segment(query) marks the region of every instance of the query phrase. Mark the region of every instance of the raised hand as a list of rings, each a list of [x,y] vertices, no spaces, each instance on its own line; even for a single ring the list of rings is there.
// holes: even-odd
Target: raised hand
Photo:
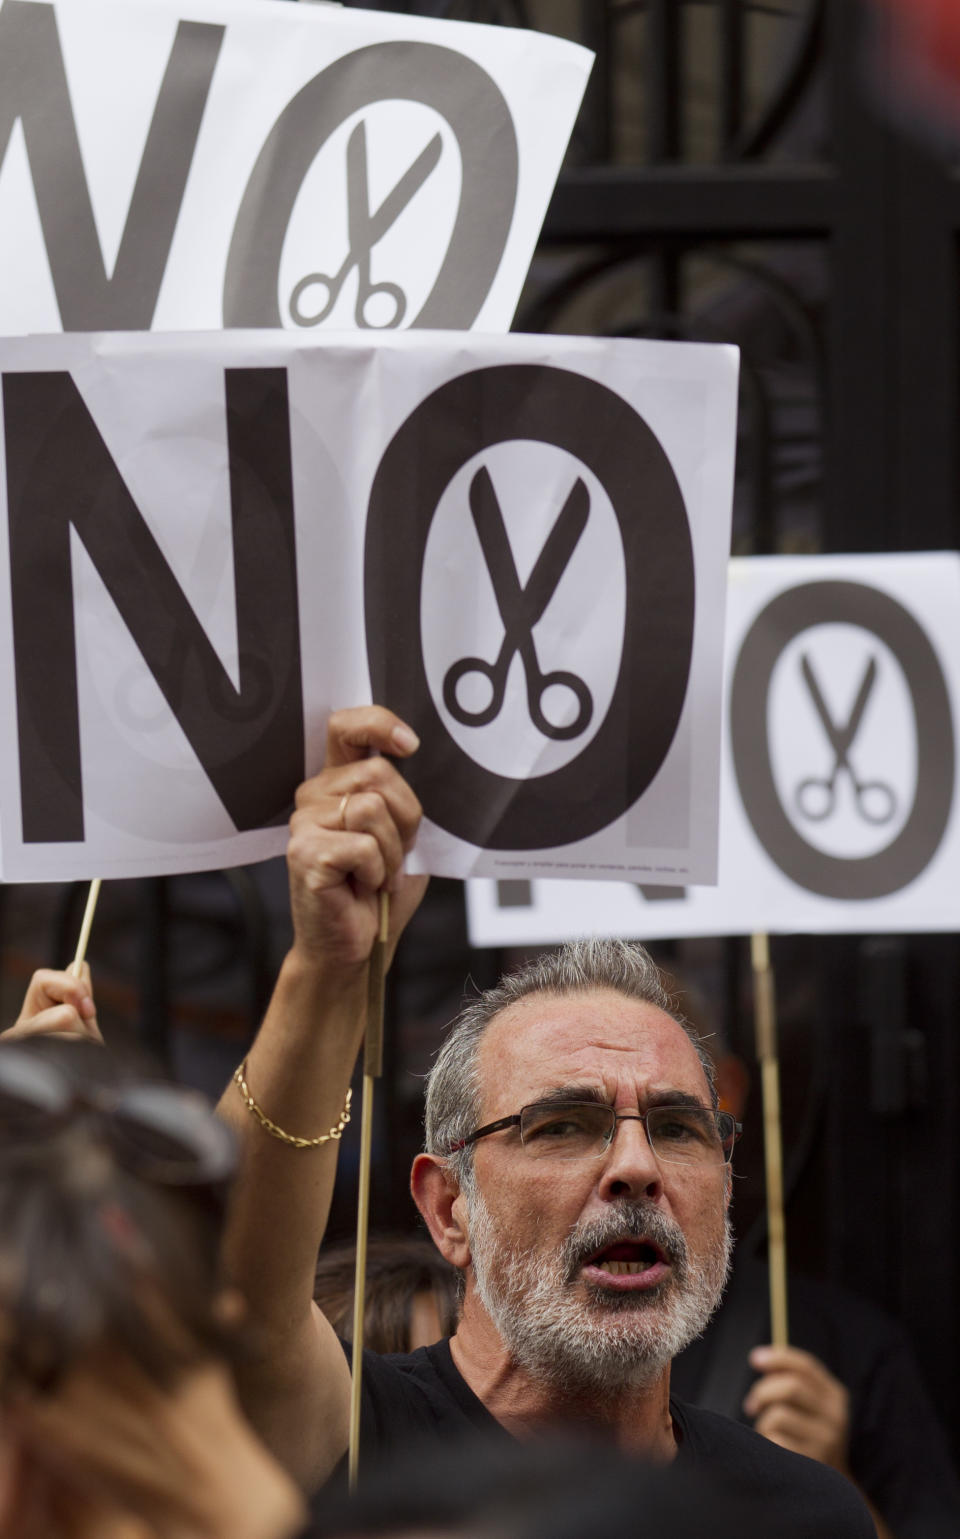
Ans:
[[[0,1034],[1,1041],[50,1035],[103,1042],[98,1025],[89,964],[83,963],[78,973],[45,969],[35,971],[28,986],[18,1019],[15,1024]]]
[[[391,895],[391,949],[423,896],[427,880],[403,875],[403,859],[414,843],[421,815],[418,799],[387,756],[404,759],[416,750],[419,739],[397,716],[382,707],[370,706],[337,711],[329,718],[325,769],[298,790],[288,853],[295,949],[303,959],[349,965],[367,962],[378,928],[378,892],[385,886]]]
[[[764,1346],[753,1349],[750,1355],[750,1363],[761,1375],[744,1400],[744,1410],[753,1420],[757,1431],[780,1446],[827,1464],[848,1475],[848,1450],[850,1426],[849,1392],[814,1355],[797,1348]]]

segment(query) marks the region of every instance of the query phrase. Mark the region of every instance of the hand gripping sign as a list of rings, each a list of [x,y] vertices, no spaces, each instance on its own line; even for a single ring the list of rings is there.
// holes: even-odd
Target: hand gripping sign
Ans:
[[[954,876],[960,853],[957,801],[956,724],[960,707],[960,629],[960,557],[944,554],[756,558],[731,563],[727,618],[726,701],[722,763],[719,882],[716,888],[553,884],[469,884],[471,938],[478,944],[537,944],[591,931],[645,937],[760,932],[859,932],[954,929],[960,925],[960,901]]]
[[[711,879],[715,855],[718,695],[735,418],[736,354],[729,348],[548,338],[487,339],[403,333],[371,342],[358,333],[319,343],[271,335],[48,337],[0,341],[2,567],[11,648],[0,684],[6,730],[0,768],[3,875],[25,881],[222,867],[279,852],[295,785],[320,762],[326,716],[334,704],[376,698],[410,722],[423,742],[409,773],[427,814],[415,859],[437,873],[632,875],[639,881]]]
[[[285,327],[508,329],[585,86],[593,55],[576,44],[522,30],[259,0],[2,0],[0,7],[0,331]]]

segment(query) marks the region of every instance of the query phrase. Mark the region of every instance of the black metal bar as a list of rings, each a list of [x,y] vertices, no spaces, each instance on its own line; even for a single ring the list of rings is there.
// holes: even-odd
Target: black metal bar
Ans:
[[[593,50],[596,55],[578,121],[578,139],[588,159],[597,163],[611,160],[613,153],[613,71],[611,41],[611,22],[607,4],[591,0],[581,0],[581,33],[585,45]]]
[[[718,21],[721,32],[720,44],[721,74],[720,126],[723,151],[727,154],[741,131],[743,115],[745,44],[744,14],[741,0],[719,0]]]
[[[648,110],[648,158],[655,162],[676,160],[682,152],[682,38],[683,6],[674,0],[647,0],[646,87]]]
[[[751,553],[757,555],[775,554],[777,550],[776,525],[776,502],[773,483],[770,409],[761,375],[747,355],[741,358],[741,402],[747,404],[749,491],[751,497],[752,527]]]
[[[840,178],[831,251],[830,388],[825,454],[827,494],[826,547],[835,551],[879,550],[894,546],[892,444],[894,360],[891,321],[896,305],[895,272],[888,238],[893,181],[894,152],[891,132],[853,87],[862,54],[861,22],[856,8],[840,5],[830,8],[831,103],[834,128],[834,151]]]
[[[960,541],[957,433],[960,387],[958,380],[958,278],[956,221],[947,217],[945,169],[917,144],[901,139],[896,146],[896,205],[891,209],[888,233],[896,273],[897,301],[889,317],[897,391],[892,430],[894,516],[890,531],[891,544],[900,550],[954,548]]]
[[[837,219],[839,180],[832,167],[777,165],[718,165],[707,169],[695,166],[657,166],[636,170],[620,166],[573,170],[561,176],[547,215],[543,236],[544,242],[602,242],[627,236],[685,234],[707,241],[714,239],[826,236]]]
[[[668,340],[679,335],[676,322],[682,311],[682,276],[681,258],[677,251],[665,243],[654,253],[650,268],[651,283],[649,304],[653,323],[652,334]]]

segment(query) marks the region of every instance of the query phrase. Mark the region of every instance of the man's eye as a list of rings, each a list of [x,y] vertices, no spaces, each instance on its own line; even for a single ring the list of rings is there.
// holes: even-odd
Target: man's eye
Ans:
[[[562,1119],[558,1118],[538,1125],[528,1131],[527,1137],[553,1139],[566,1138],[579,1135],[584,1131],[583,1124],[574,1119]]]
[[[526,1116],[522,1130],[525,1141],[552,1142],[571,1141],[594,1137],[596,1130],[596,1117],[592,1108],[580,1108],[568,1106],[554,1109],[545,1108],[539,1113]]]
[[[657,1133],[659,1137],[672,1142],[681,1142],[695,1140],[703,1140],[707,1135],[707,1129],[699,1119],[675,1117],[658,1124]]]

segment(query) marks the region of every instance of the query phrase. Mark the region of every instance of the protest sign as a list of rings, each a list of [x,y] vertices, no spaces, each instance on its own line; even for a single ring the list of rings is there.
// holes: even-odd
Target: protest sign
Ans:
[[[531,31],[266,0],[4,0],[0,8],[0,333],[286,326],[295,330],[420,328],[508,330],[589,74],[592,54],[575,44]]]
[[[329,709],[373,698],[396,709],[423,739],[407,770],[427,812],[415,859],[436,874],[620,873],[647,881],[710,880],[715,869],[720,666],[735,431],[737,355],[727,347],[548,337],[460,338],[411,331],[372,341],[356,332],[313,343],[279,332],[176,335],[45,336],[1,341],[0,592],[2,603],[0,826],[3,877],[20,880],[144,874],[230,865],[279,852],[294,786],[320,764]]]
[[[558,882],[469,883],[469,933],[475,945],[542,944],[590,933],[647,938],[770,932],[883,932],[960,929],[956,727],[960,705],[960,556],[944,554],[756,558],[732,562],[727,609],[725,710],[722,758],[719,882],[715,888]]]

